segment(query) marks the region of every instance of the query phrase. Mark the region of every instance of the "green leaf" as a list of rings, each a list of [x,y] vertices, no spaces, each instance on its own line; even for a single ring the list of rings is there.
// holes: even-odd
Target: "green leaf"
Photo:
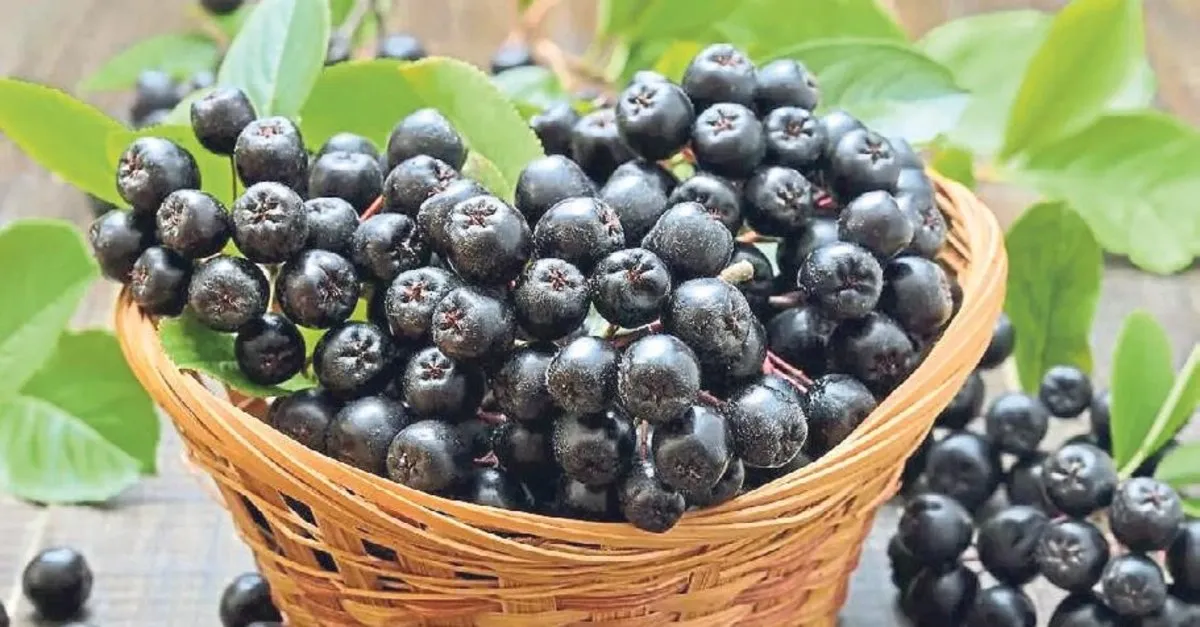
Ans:
[[[933,157],[931,166],[940,173],[972,189],[976,186],[973,155],[968,151],[953,145],[946,145],[938,147]]]
[[[632,40],[649,39],[666,40],[680,38],[690,38],[698,33],[707,32],[711,25],[724,21],[746,0],[708,0],[704,2],[695,2],[695,0],[652,0],[647,2],[626,34]]]
[[[528,118],[540,112],[550,104],[566,100],[568,97],[560,82],[553,72],[541,66],[525,66],[507,70],[496,75],[492,79],[498,88],[511,100],[523,117]]]
[[[1045,41],[1034,55],[1019,87],[999,155],[1006,158],[1025,152],[1084,127],[1097,117],[1132,78],[1142,71],[1144,55],[1144,20],[1141,0],[1073,0],[1055,17]]]
[[[214,15],[198,7],[199,18],[204,19],[211,20],[224,35],[231,40],[235,38],[244,26],[255,8],[255,4],[247,2],[231,13],[224,15]]]
[[[151,136],[169,139],[188,151],[195,159],[201,174],[202,187],[228,207],[232,204],[234,198],[233,185],[234,180],[229,158],[213,154],[199,144],[190,125],[160,125],[136,130],[122,129],[108,136],[106,149],[108,167],[115,172],[120,156],[132,141],[138,137]]]
[[[640,13],[647,4],[646,0],[601,0],[597,9],[597,32],[598,38],[613,36],[625,32],[635,24]]]
[[[779,57],[779,51],[812,41],[840,38],[882,39],[902,44],[906,43],[907,36],[895,19],[874,0],[739,0],[735,10],[723,21],[714,25],[715,38],[689,37],[701,41],[729,41],[744,48],[754,57]],[[692,2],[689,6],[705,4]]]
[[[165,116],[160,124],[168,126],[191,126],[191,120],[190,114],[192,103],[205,97],[217,88],[210,88],[199,89],[190,93],[183,97],[177,105]]]
[[[301,115],[302,133],[311,146],[318,146],[335,133],[341,131],[358,133],[382,145],[397,122],[415,110],[426,107],[436,108],[454,125],[468,147],[494,164],[505,182],[503,197],[511,198],[519,174],[529,161],[543,154],[540,142],[524,120],[489,78],[473,66],[454,59],[433,57],[410,63],[382,60],[344,63],[325,69]]]
[[[1172,450],[1160,461],[1155,472],[1155,478],[1178,489],[1200,484],[1200,443],[1189,443],[1177,447]]]
[[[56,89],[13,79],[0,78],[0,132],[40,165],[78,188],[113,204],[125,205],[115,186],[115,171],[104,158],[106,141],[109,134],[124,128],[121,124],[94,108]]]
[[[818,41],[780,51],[768,58],[794,58],[803,62],[817,75],[821,88],[824,106],[842,108],[858,116],[878,131],[889,136],[902,136],[914,142],[925,142],[953,127],[967,103],[967,96],[946,69],[907,45],[885,40],[839,39]]]
[[[214,69],[219,57],[218,45],[204,35],[179,33],[156,36],[139,42],[108,60],[104,65],[81,84],[79,89],[88,91],[111,90],[123,90],[134,86],[141,71],[153,69],[163,71],[178,80],[186,79],[197,72]]]
[[[652,69],[673,81],[679,82],[682,78],[691,61],[702,49],[703,44],[697,42],[680,40],[672,42],[665,52],[658,58]]]
[[[335,28],[343,24],[351,12],[355,4],[356,0],[329,0],[330,14],[330,25]]]
[[[1185,269],[1200,252],[1200,212],[1183,208],[1190,207],[1200,191],[1200,132],[1164,113],[1146,112],[1104,116],[1082,131],[1037,150],[1014,168],[1015,177],[1048,195],[1064,197],[1077,207],[1107,251],[1128,255],[1133,263],[1144,269],[1165,274]]]
[[[1147,458],[1159,450],[1183,428],[1200,404],[1200,345],[1196,345],[1192,350],[1182,369],[1176,377],[1164,402],[1158,410],[1137,451],[1123,468],[1127,475],[1135,469]]]
[[[1032,206],[1012,225],[1006,237],[1009,267],[1005,308],[1019,337],[1015,353],[1022,388],[1030,394],[1037,391],[1041,378],[1049,367],[1061,364],[1074,365],[1089,373],[1092,366],[1089,335],[1099,296],[1103,265],[1102,252],[1084,221],[1063,202],[1049,202]]]
[[[1185,515],[1191,518],[1200,518],[1200,499],[1196,498],[1183,498],[1183,508]]]
[[[203,326],[188,309],[181,317],[165,319],[160,322],[158,332],[164,350],[179,369],[205,373],[248,395],[264,398],[279,396],[317,385],[312,379],[302,374],[276,386],[265,386],[254,383],[247,379],[238,366],[234,350],[235,335],[217,332]]]
[[[278,115],[292,118],[298,114],[323,67],[330,27],[329,6],[327,0],[263,0],[258,3],[227,51],[217,76],[218,85],[240,87],[248,96],[261,117]]]
[[[6,303],[0,310],[0,396],[0,404],[17,394],[51,357],[56,343],[75,311],[85,291],[100,274],[78,230],[68,222],[47,220],[23,220],[12,223],[0,232],[0,279]]]
[[[1146,441],[1154,417],[1169,393],[1174,375],[1173,370],[1170,340],[1161,326],[1148,312],[1138,310],[1127,316],[1118,335],[1114,352],[1110,385],[1111,391],[1111,409],[1110,430],[1113,447],[1113,458],[1118,468],[1123,468]]]
[[[509,192],[509,186],[504,176],[491,161],[479,153],[472,151],[468,155],[463,168],[463,174],[480,183],[495,195],[509,202],[514,202],[514,197]]]

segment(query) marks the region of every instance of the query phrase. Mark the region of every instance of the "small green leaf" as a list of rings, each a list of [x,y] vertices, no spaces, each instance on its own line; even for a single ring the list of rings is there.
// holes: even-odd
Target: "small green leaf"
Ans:
[[[509,192],[507,182],[504,176],[491,161],[479,153],[472,151],[468,156],[463,168],[463,174],[480,183],[495,195],[509,202],[513,202],[514,198]]]
[[[472,152],[477,152],[495,165],[505,181],[503,197],[511,198],[519,174],[529,161],[543,154],[540,142],[524,120],[489,78],[473,66],[454,59],[433,57],[410,63],[382,60],[344,63],[325,69],[301,115],[302,133],[310,146],[318,146],[335,133],[345,131],[357,133],[383,145],[397,122],[415,110],[426,107],[436,108],[453,124]]]
[[[681,38],[685,39],[690,38],[699,33],[707,32],[712,24],[720,23],[730,16],[746,0],[708,0],[704,2],[695,2],[695,0],[651,0],[644,3],[644,7],[626,34],[632,40],[650,39],[665,40]]]
[[[939,146],[934,155],[931,166],[940,173],[972,189],[976,186],[973,155],[968,151],[952,145]]]
[[[1200,443],[1190,443],[1181,445],[1173,449],[1160,461],[1155,472],[1155,478],[1178,489],[1192,486],[1200,485]]]
[[[1149,112],[1106,115],[1082,131],[1034,151],[1014,169],[1015,176],[1046,194],[1067,198],[1094,230],[1098,240],[1111,252],[1125,254],[1140,268],[1164,274],[1185,269],[1200,252],[1200,211],[1187,209],[1200,192],[1200,132],[1165,113]]]
[[[1075,365],[1089,373],[1092,366],[1089,335],[1099,296],[1103,265],[1102,252],[1084,221],[1063,202],[1050,202],[1032,206],[1012,225],[1006,237],[1009,267],[1005,308],[1020,338],[1014,351],[1023,390],[1035,393],[1045,371],[1052,366],[1062,364]]]
[[[57,341],[74,313],[85,291],[100,274],[78,230],[67,222],[47,220],[23,220],[14,222],[0,231],[0,279],[6,303],[0,310],[0,374],[0,404],[18,393],[52,355]]]
[[[1193,349],[1170,389],[1163,404],[1158,410],[1137,451],[1123,468],[1128,475],[1147,458],[1159,450],[1173,437],[1177,434],[1193,415],[1200,403],[1200,345],[1196,345]]]
[[[1170,340],[1161,326],[1148,312],[1138,310],[1127,316],[1118,335],[1113,357],[1111,380],[1111,407],[1110,430],[1113,447],[1113,458],[1118,468],[1124,468],[1146,441],[1154,417],[1169,393],[1174,375],[1173,370]]]
[[[233,176],[229,158],[213,154],[199,144],[190,125],[161,125],[131,131],[123,128],[109,136],[106,149],[109,168],[115,172],[121,153],[138,137],[152,136],[171,140],[189,152],[196,161],[201,174],[202,187],[228,207],[233,201]]]
[[[216,332],[202,325],[188,310],[180,317],[162,320],[159,325],[159,335],[164,350],[179,369],[207,373],[240,392],[262,398],[274,397],[315,386],[315,381],[302,374],[276,386],[262,386],[247,379],[238,366],[234,350],[235,335]]]
[[[600,0],[597,10],[597,32],[598,38],[609,37],[626,32],[635,24],[641,11],[647,6],[646,0]]]
[[[115,186],[115,171],[104,157],[106,141],[110,133],[124,129],[121,124],[94,108],[56,89],[13,79],[0,78],[0,131],[38,164],[78,188],[113,204],[125,205]]]
[[[1144,20],[1141,0],[1073,0],[1055,17],[1045,41],[1034,55],[1018,90],[999,155],[1006,158],[1025,152],[1085,127],[1103,112],[1116,95],[1141,71],[1144,57]]]
[[[217,77],[218,85],[241,88],[255,106],[258,115],[263,117],[275,115],[293,117],[298,114],[323,67],[330,28],[329,3],[325,0],[263,0],[258,3],[226,53]]]
[[[1200,518],[1200,499],[1196,498],[1183,498],[1183,509],[1186,516],[1193,519]]]
[[[653,66],[653,70],[678,83],[682,78],[691,61],[702,49],[703,45],[697,42],[680,40],[672,42],[665,52],[660,56]]]
[[[178,80],[186,79],[197,72],[214,69],[219,57],[219,49],[215,42],[201,34],[180,34],[159,35],[142,41],[114,56],[80,85],[79,89],[88,91],[111,90],[122,90],[135,86],[140,72],[153,69],[165,72]]]
[[[550,104],[566,100],[568,97],[559,80],[549,69],[539,66],[524,66],[510,69],[493,76],[494,83],[513,103],[525,119],[540,112]]]
[[[726,19],[714,25],[716,38],[689,37],[699,41],[727,40],[746,49],[748,53],[756,57],[780,57],[779,51],[812,41],[843,38],[881,39],[904,45],[908,38],[895,19],[874,0],[739,0],[735,9]]]
[[[795,58],[805,63],[819,78],[824,106],[842,108],[858,116],[878,131],[889,136],[902,136],[914,142],[924,142],[953,127],[967,104],[967,96],[946,69],[905,44],[882,40],[860,40],[840,39],[816,41],[780,51],[769,58]]]

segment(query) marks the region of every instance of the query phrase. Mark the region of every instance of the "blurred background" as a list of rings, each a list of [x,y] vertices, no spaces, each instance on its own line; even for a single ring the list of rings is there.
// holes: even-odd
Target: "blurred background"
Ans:
[[[252,567],[247,552],[237,540],[225,512],[212,502],[181,461],[178,438],[167,428],[160,452],[160,476],[146,480],[104,508],[42,508],[0,496],[0,597],[11,609],[21,566],[38,547],[70,542],[87,554],[97,574],[92,606],[95,625],[215,625],[217,599],[228,578]],[[151,35],[181,31],[194,21],[195,4],[187,0],[0,0],[0,73],[70,90],[117,52]],[[1096,371],[1102,380],[1108,371],[1115,332],[1123,317],[1136,307],[1148,308],[1164,324],[1178,352],[1200,340],[1200,271],[1195,268],[1169,277],[1141,273],[1120,260],[1110,260],[1094,331]],[[417,33],[431,54],[453,55],[486,66],[489,58],[510,32],[517,15],[516,3],[503,0],[396,0],[388,29]],[[1146,0],[1148,56],[1159,78],[1158,106],[1197,126],[1200,121],[1200,0]],[[65,218],[85,227],[93,211],[83,194],[58,181],[21,154],[7,139],[0,138],[0,225],[25,216]],[[867,548],[844,617],[844,625],[896,625],[890,605],[879,601],[894,597],[883,548],[894,525],[895,510],[885,509]],[[1022,8],[1058,10],[1067,0],[883,0],[914,38],[949,19],[995,10]],[[546,32],[568,49],[583,51],[595,26],[595,0],[563,0],[546,21]],[[1033,198],[1022,190],[982,183],[980,193],[1006,227]],[[105,282],[97,286],[76,319],[79,326],[108,326],[115,287]],[[127,119],[133,92],[88,95],[90,101],[116,117]],[[16,625],[22,625],[23,612],[17,612]]]

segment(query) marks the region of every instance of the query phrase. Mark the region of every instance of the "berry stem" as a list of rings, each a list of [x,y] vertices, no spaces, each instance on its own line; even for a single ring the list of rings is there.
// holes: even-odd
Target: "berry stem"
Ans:
[[[643,337],[659,332],[662,328],[661,322],[657,321],[648,325],[631,330],[629,332],[616,337],[612,338],[611,343],[614,348],[622,348]]]
[[[747,243],[751,244],[758,243],[772,243],[780,241],[776,238],[762,235],[755,231],[747,231],[737,236],[736,240],[741,243]]]
[[[620,326],[610,323],[606,325],[606,326],[601,336],[605,339],[613,339],[619,332],[621,328]]]
[[[777,309],[786,309],[798,306],[803,303],[803,297],[800,291],[794,291],[776,295],[770,296],[768,300],[768,304]]]
[[[649,450],[648,442],[650,432],[649,423],[641,420],[638,425],[638,447],[639,459],[644,460],[648,459]]]
[[[765,366],[769,365],[773,373],[781,376],[797,385],[797,388],[806,389],[812,385],[812,380],[800,370],[796,368],[775,354],[768,351]]]
[[[232,199],[236,200],[238,196],[238,175],[233,155],[229,155],[229,162],[231,177]]]
[[[369,218],[377,214],[381,211],[383,202],[383,196],[379,195],[363,213],[360,218],[360,221],[364,221]]]
[[[484,411],[480,410],[477,414],[479,419],[489,424],[496,425],[507,422],[507,418],[504,414],[493,412]]]
[[[721,408],[725,406],[726,402],[706,390],[701,390],[698,394],[698,399],[707,404],[715,408]]]
[[[479,466],[490,467],[496,467],[500,463],[494,451],[490,451],[482,457],[474,459],[474,463]]]

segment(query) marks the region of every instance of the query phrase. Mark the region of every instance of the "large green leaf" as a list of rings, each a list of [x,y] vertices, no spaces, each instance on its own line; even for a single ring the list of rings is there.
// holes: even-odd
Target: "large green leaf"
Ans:
[[[717,39],[728,40],[745,48],[756,57],[778,57],[780,51],[808,42],[834,38],[884,39],[898,43],[905,43],[906,35],[895,19],[874,0],[741,0],[734,11],[723,21],[714,25]],[[706,4],[692,2],[690,6]]]
[[[928,141],[954,126],[967,103],[967,95],[956,83],[948,70],[906,44],[876,39],[835,39],[816,41],[779,51],[766,59],[793,58],[803,61],[817,76],[821,86],[823,106],[842,108],[858,116],[874,128],[889,136],[902,136],[914,142]]]
[[[80,189],[114,204],[123,204],[115,185],[115,172],[104,157],[108,134],[123,128],[121,124],[94,108],[56,89],[14,79],[0,78],[0,132],[40,165]]]
[[[107,143],[107,161],[111,169],[115,170],[121,154],[135,138],[148,136],[159,137],[171,140],[187,150],[195,159],[201,174],[202,187],[227,206],[231,204],[235,196],[233,189],[234,179],[230,159],[210,152],[199,144],[191,127],[183,125],[162,125],[139,129],[135,131],[123,128],[109,136]]]
[[[567,95],[559,80],[552,71],[541,66],[526,66],[509,69],[494,76],[493,80],[497,86],[513,103],[521,114],[527,118],[538,113],[550,104],[567,99]]]
[[[1165,331],[1149,313],[1139,310],[1129,315],[1124,321],[1118,336],[1114,353],[1110,386],[1111,392],[1111,411],[1110,430],[1113,447],[1113,457],[1118,468],[1125,467],[1146,440],[1155,416],[1169,393],[1174,375],[1170,341]]]
[[[438,109],[455,127],[471,150],[479,153],[496,166],[506,184],[503,196],[511,200],[516,181],[521,171],[530,160],[543,154],[539,140],[504,95],[487,76],[469,64],[453,59],[432,57],[413,63],[384,60],[344,63],[325,69],[301,115],[302,132],[311,146],[318,146],[336,132],[347,131],[362,134],[383,146],[396,122],[417,109],[431,107]]]
[[[263,0],[257,4],[227,51],[217,76],[218,84],[241,88],[251,100],[260,116],[276,115],[293,117],[298,114],[323,67],[330,29],[329,3],[325,0]]]
[[[0,404],[17,394],[52,355],[55,345],[88,287],[98,276],[98,270],[78,230],[67,222],[44,220],[21,220],[13,223],[0,231],[0,282],[6,302],[0,313]]]
[[[130,88],[136,84],[139,74],[145,70],[155,69],[165,72],[178,80],[185,79],[200,71],[214,69],[219,57],[219,50],[216,43],[203,35],[188,33],[179,33],[156,36],[137,43],[111,58],[97,71],[80,84],[80,90],[120,90]]]
[[[1169,452],[1159,463],[1155,472],[1155,478],[1178,489],[1200,485],[1200,443],[1189,443],[1177,447]]]
[[[1118,93],[1143,70],[1144,58],[1144,20],[1141,0],[1073,0],[1054,19],[1045,40],[1033,57],[1019,87],[1009,120],[1000,154],[1003,159],[1045,144],[1084,127],[1101,114]]]
[[[936,147],[930,166],[937,171],[969,188],[974,188],[976,184],[973,155],[965,149],[952,145],[941,145]]]
[[[617,35],[625,32],[635,24],[641,11],[647,6],[646,0],[600,0],[597,10],[597,36],[606,37]]]
[[[206,373],[222,381],[231,387],[246,394],[263,398],[279,396],[314,386],[316,382],[302,374],[276,386],[265,386],[254,383],[247,379],[237,364],[234,347],[235,335],[214,331],[201,324],[188,310],[180,317],[161,320],[159,327],[159,336],[165,351],[179,369]]]
[[[699,42],[684,40],[679,40],[671,43],[666,51],[659,56],[652,69],[673,81],[679,82],[683,76],[692,59],[699,53],[703,46]]]
[[[707,0],[703,2],[692,0],[648,0],[625,34],[632,40],[652,39],[665,40],[680,38],[689,38],[700,32],[708,32],[711,25],[723,22],[733,14],[747,0]]]
[[[1154,415],[1153,421],[1147,430],[1141,444],[1124,468],[1127,474],[1132,472],[1147,458],[1159,450],[1186,425],[1200,405],[1200,345],[1196,345],[1193,349],[1166,396],[1162,405]]]
[[[1089,335],[1099,296],[1103,266],[1102,251],[1084,221],[1063,202],[1040,203],[1027,210],[1011,227],[1006,237],[1009,267],[1005,308],[1020,339],[1014,351],[1022,388],[1028,392],[1035,392],[1045,371],[1053,365],[1070,364],[1090,372],[1092,365]]]
[[[1200,252],[1200,211],[1191,208],[1200,191],[1200,132],[1167,115],[1155,111],[1104,116],[1087,129],[1037,150],[1016,167],[1016,176],[1047,194],[1067,198],[1091,226],[1098,240],[1111,252],[1125,254],[1138,266],[1161,274],[1185,269]]]

